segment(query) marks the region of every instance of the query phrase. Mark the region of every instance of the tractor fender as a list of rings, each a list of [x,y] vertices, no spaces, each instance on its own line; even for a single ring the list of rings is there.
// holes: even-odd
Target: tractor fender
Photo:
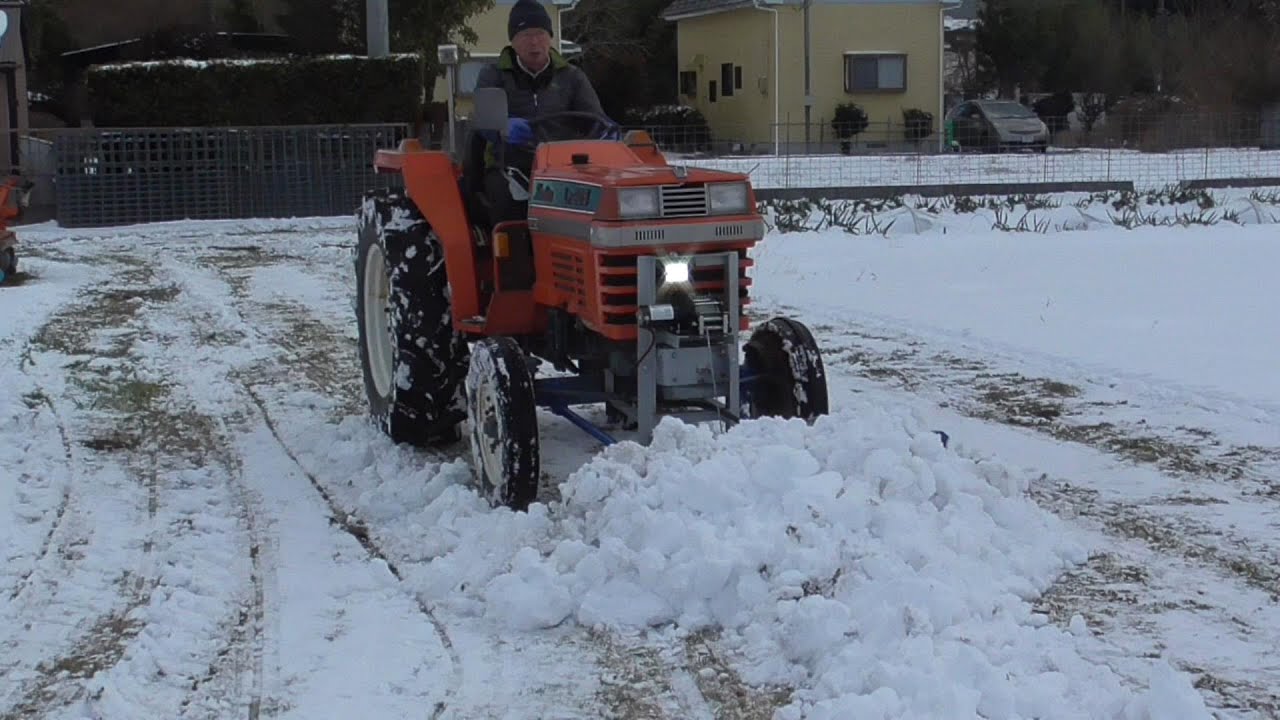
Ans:
[[[374,165],[378,173],[400,173],[408,196],[440,240],[451,293],[453,318],[456,327],[464,320],[484,314],[479,291],[480,281],[475,255],[472,231],[460,185],[461,169],[447,152],[425,149],[417,139],[406,139],[394,150],[380,150],[375,154]]]

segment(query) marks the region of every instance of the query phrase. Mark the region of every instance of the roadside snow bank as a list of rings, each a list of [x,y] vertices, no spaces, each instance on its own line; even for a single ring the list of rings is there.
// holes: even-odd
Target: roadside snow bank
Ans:
[[[347,439],[314,448],[359,475],[361,513],[402,529],[427,562],[412,568],[411,581],[434,603],[490,617],[517,630],[534,630],[569,621],[628,630],[676,625],[680,633],[718,625],[739,659],[737,670],[751,683],[783,682],[799,688],[785,718],[990,717],[1147,717],[1154,704],[1133,694],[1109,668],[1087,661],[1076,646],[1093,640],[1047,624],[1028,604],[1069,566],[1087,559],[1087,549],[1070,539],[1059,520],[1024,497],[1027,479],[999,464],[966,460],[941,447],[938,436],[910,415],[855,402],[853,408],[809,426],[799,422],[755,421],[722,434],[668,420],[661,424],[649,448],[626,442],[609,448],[569,477],[561,487],[563,503],[520,514],[487,511],[467,483],[462,463],[406,472],[396,457],[372,461],[354,449],[368,440],[358,420],[343,424]],[[1156,677],[1152,697],[1187,718],[1207,715],[1187,681],[1171,673]]]

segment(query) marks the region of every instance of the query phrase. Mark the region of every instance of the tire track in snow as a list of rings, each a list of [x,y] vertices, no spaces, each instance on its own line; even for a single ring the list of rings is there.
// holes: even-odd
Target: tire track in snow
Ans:
[[[104,298],[75,313],[83,298],[54,317],[72,320],[37,333],[35,338],[69,356],[94,355],[91,365],[78,361],[53,370],[68,377],[67,389],[89,393],[91,400],[78,403],[89,421],[106,407],[108,423],[81,443],[99,456],[123,457],[133,479],[144,487],[146,515],[154,531],[141,542],[145,571],[124,577],[127,601],[124,610],[102,617],[69,653],[47,664],[36,685],[28,684],[23,702],[13,713],[18,716],[82,700],[84,713],[99,717],[98,702],[110,702],[101,712],[118,711],[121,703],[134,703],[167,716],[174,708],[184,717],[208,683],[217,679],[219,662],[237,662],[232,648],[224,648],[210,659],[210,670],[201,677],[187,669],[187,653],[166,653],[183,635],[184,598],[201,592],[200,572],[202,537],[218,530],[219,525],[200,521],[202,513],[222,498],[240,502],[249,538],[258,537],[253,504],[236,493],[231,473],[223,476],[230,485],[225,495],[217,489],[223,482],[201,471],[212,454],[229,455],[208,430],[216,419],[175,409],[176,384],[127,381],[119,391],[119,369],[128,376],[144,367],[153,377],[174,375],[164,369],[176,359],[169,352],[137,356],[136,340],[155,348],[168,346],[152,321],[181,294],[175,287],[159,287],[154,266],[124,253],[114,257],[128,270],[110,291],[89,293]],[[255,636],[262,621],[262,564],[257,540],[249,541],[250,593],[245,613],[230,605],[231,635],[243,631]],[[261,669],[253,673],[249,716],[261,714]],[[148,602],[162,579],[154,563],[161,547],[166,554],[166,588],[156,601]],[[171,491],[178,505],[158,523],[167,478],[175,478]],[[92,326],[96,318],[114,316],[121,321],[111,325],[113,333],[100,335]],[[151,688],[152,681],[168,677],[165,688]],[[95,506],[96,517],[108,516],[111,511]],[[261,657],[260,643],[245,653]],[[204,717],[226,717],[215,710]],[[203,637],[192,636],[186,639],[200,643]],[[191,678],[183,693],[182,678]],[[106,368],[100,380],[96,368]],[[199,493],[211,493],[202,503]],[[174,559],[191,558],[190,565]],[[105,688],[112,694],[104,701]]]
[[[15,683],[3,720],[29,716],[83,698],[86,691],[82,682],[119,661],[129,644],[143,629],[144,623],[133,615],[147,603],[157,583],[153,552],[161,531],[156,521],[159,505],[159,480],[153,454],[142,469],[130,461],[122,465],[144,489],[142,514],[147,527],[136,560],[113,581],[117,605],[101,613],[102,602],[84,606],[85,615],[71,621],[75,628],[65,635],[72,645],[66,649],[56,648],[33,668],[33,677]],[[23,350],[20,370],[33,380],[55,417],[71,473],[63,505],[39,555],[45,561],[70,511],[75,515],[76,505],[71,497],[76,481],[89,482],[82,474],[74,471],[75,459],[67,423],[32,371],[34,346],[66,356],[91,355],[117,360],[127,359],[135,329],[131,327],[146,299],[165,302],[174,297],[164,289],[151,288],[151,273],[142,263],[117,259],[125,268],[116,287],[108,291],[92,290],[77,297],[68,309],[60,311],[39,328]],[[64,586],[76,587],[71,570],[86,556],[72,545],[93,546],[92,524],[86,515],[80,518],[88,527],[85,537],[72,537],[59,547],[58,558],[69,566],[50,578],[49,597],[24,599],[32,574],[12,593],[10,610],[17,606],[18,615],[10,624],[21,625],[18,636],[5,641],[14,650],[41,646],[37,638],[46,624],[33,617],[68,609],[59,592]],[[71,381],[65,391],[81,411],[96,411],[110,422],[137,398],[127,393],[136,388],[126,384],[123,391],[111,385],[94,366],[78,361],[66,365]],[[105,351],[93,348],[93,341],[102,331],[125,331],[111,338]],[[82,442],[93,450],[110,451],[130,448],[96,447],[93,439]],[[111,484],[97,476],[94,489]],[[20,668],[20,660],[8,664],[8,673]]]
[[[316,476],[302,464],[292,449],[283,439],[276,423],[261,396],[251,383],[243,383],[242,387],[257,407],[265,424],[281,449],[308,481],[330,510],[332,523],[356,540],[371,559],[379,561],[397,581],[403,585],[404,577],[394,561],[372,538],[368,529],[362,522],[348,513],[333,498]],[[430,717],[434,720],[441,717],[462,683],[461,671],[462,661],[447,628],[423,598],[406,587],[404,592],[411,597],[418,609],[429,621],[451,660],[453,679],[445,699],[437,702]]]
[[[1144,635],[1157,635],[1158,616],[1167,613],[1194,613],[1207,632],[1231,643],[1242,637],[1271,647],[1280,646],[1280,615],[1275,606],[1280,599],[1280,575],[1269,565],[1223,553],[1222,548],[1206,540],[1214,535],[1211,528],[1188,534],[1130,504],[1100,500],[1097,492],[1044,474],[1029,489],[1032,498],[1043,507],[1063,517],[1085,522],[1117,542],[1108,551],[1091,557],[1083,566],[1067,573],[1043,594],[1036,608],[1065,627],[1079,613],[1090,625],[1126,635],[1132,627]],[[1255,666],[1247,674],[1224,667],[1209,667],[1207,662],[1177,662],[1184,671],[1198,676],[1194,686],[1212,699],[1209,706],[1255,713],[1270,718],[1280,717],[1280,694],[1275,690],[1280,674]],[[1261,594],[1255,597],[1229,589],[1240,580]],[[1254,611],[1236,615],[1229,604],[1252,606]],[[1187,574],[1207,575],[1207,581],[1186,583]],[[1161,654],[1163,641],[1155,641],[1147,652]],[[1219,585],[1210,592],[1205,587],[1215,582]],[[1223,590],[1236,597],[1222,597]]]
[[[273,564],[266,559],[266,544],[258,515],[257,502],[244,481],[241,467],[229,450],[226,440],[230,435],[223,418],[213,418],[220,432],[219,442],[215,443],[212,454],[225,471],[229,492],[237,505],[237,515],[244,522],[249,563],[249,604],[241,609],[227,636],[227,641],[219,649],[206,674],[193,681],[190,694],[181,703],[181,712],[184,717],[202,689],[214,686],[208,693],[218,693],[217,686],[220,681],[233,682],[246,673],[249,677],[249,694],[245,703],[248,720],[259,720],[264,705],[265,687],[265,627],[267,618],[266,587],[268,577],[274,573]],[[234,675],[229,678],[224,677],[228,670]]]
[[[158,583],[154,565],[154,551],[160,531],[156,519],[160,504],[158,476],[154,459],[151,455],[152,462],[141,479],[146,485],[146,521],[149,528],[133,571],[126,570],[116,582],[123,605],[98,617],[77,636],[70,650],[36,667],[37,675],[34,680],[22,685],[20,699],[1,717],[5,720],[28,717],[86,698],[86,689],[82,682],[115,665],[123,656],[129,644],[143,631],[145,623],[132,615],[147,604]]]
[[[46,407],[54,419],[62,447],[68,476],[68,482],[62,493],[49,527],[36,554],[31,562],[31,567],[21,574],[9,594],[9,600],[11,604],[19,602],[31,583],[33,578],[39,573],[46,561],[69,509],[76,475],[74,455],[65,422],[48,395],[37,379],[27,373],[26,368],[29,358],[29,349],[23,353],[19,368],[35,386],[36,390],[28,396],[29,401],[36,402]]]
[[[246,379],[235,380],[242,392],[251,400],[269,433],[284,454],[302,475],[329,510],[331,524],[356,540],[369,558],[381,564],[402,587],[417,609],[428,621],[451,662],[452,681],[444,699],[435,702],[431,717],[439,719],[447,710],[462,684],[462,659],[447,628],[424,599],[407,587],[401,570],[388,553],[379,546],[366,526],[341,506],[315,474],[306,467],[285,440],[274,417],[254,384]],[[236,297],[244,298],[247,279],[231,275],[232,267],[258,267],[271,258],[255,251],[244,265],[237,261],[226,266],[208,258],[201,258],[201,264],[211,265],[231,288],[234,295],[228,308],[238,318],[241,332],[254,335],[257,344],[282,349],[278,344],[259,330],[236,304]],[[344,394],[331,375],[317,368],[301,368],[308,381],[323,392],[339,398]],[[290,354],[298,354],[299,348],[290,348]],[[256,720],[257,715],[251,712],[251,720]]]

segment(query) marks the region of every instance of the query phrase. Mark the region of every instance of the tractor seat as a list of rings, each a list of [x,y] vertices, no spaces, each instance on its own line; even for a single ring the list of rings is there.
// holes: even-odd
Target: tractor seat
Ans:
[[[487,142],[476,130],[470,130],[467,135],[462,158],[462,171],[459,180],[459,189],[472,227],[481,227],[487,232],[493,227],[492,216],[492,208],[484,189],[484,179],[485,169],[484,156]]]

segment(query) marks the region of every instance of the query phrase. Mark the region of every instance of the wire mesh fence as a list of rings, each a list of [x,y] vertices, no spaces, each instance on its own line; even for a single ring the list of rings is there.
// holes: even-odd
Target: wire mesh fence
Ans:
[[[719,126],[716,134],[705,126],[642,126],[669,155],[703,166],[750,173],[755,185],[762,188],[810,188],[954,184],[1076,182],[1131,182],[1139,188],[1157,188],[1188,181],[1276,179],[1280,185],[1280,118],[1261,113],[1194,113],[1123,115],[1093,119],[1075,115],[1045,122],[1048,137],[1010,128],[1002,136],[989,127],[987,136],[945,123],[926,127],[891,121],[869,121],[860,132],[843,136],[835,131],[843,129],[823,118],[811,123],[781,123],[756,128]]]
[[[1048,123],[1054,130],[1043,153],[1008,141],[1000,149],[973,142],[947,124],[922,128],[888,120],[871,122],[851,137],[841,137],[829,121],[768,125],[753,129],[718,126],[716,133],[704,125],[644,126],[671,160],[750,174],[757,189],[802,189],[1050,183],[1130,183],[1142,190],[1189,182],[1242,181],[1280,186],[1280,117],[1243,113],[1166,114],[1110,117],[1086,126],[1079,117]],[[31,201],[64,226],[78,227],[192,219],[325,216],[351,214],[366,190],[399,185],[399,176],[375,174],[371,161],[377,149],[393,147],[411,134],[407,124],[368,125],[40,130],[22,134],[17,143],[23,172],[37,183]]]
[[[371,163],[376,149],[394,147],[408,135],[408,127],[401,124],[371,125],[196,128],[72,129],[44,132],[25,138],[24,171],[41,187],[48,180],[45,196],[33,194],[32,204],[52,203],[57,221],[67,227],[127,224],[189,219],[326,216],[354,213],[364,190],[396,185],[399,176],[375,174]]]
[[[1188,181],[1274,178],[1280,186],[1280,151],[1206,148],[1155,154],[1115,149],[1063,151],[1050,150],[1042,154],[943,154],[933,153],[858,155],[793,155],[745,157],[700,157],[693,161],[699,166],[748,173],[757,188],[818,188],[876,186],[1081,182],[1132,182],[1137,189],[1155,189]]]

